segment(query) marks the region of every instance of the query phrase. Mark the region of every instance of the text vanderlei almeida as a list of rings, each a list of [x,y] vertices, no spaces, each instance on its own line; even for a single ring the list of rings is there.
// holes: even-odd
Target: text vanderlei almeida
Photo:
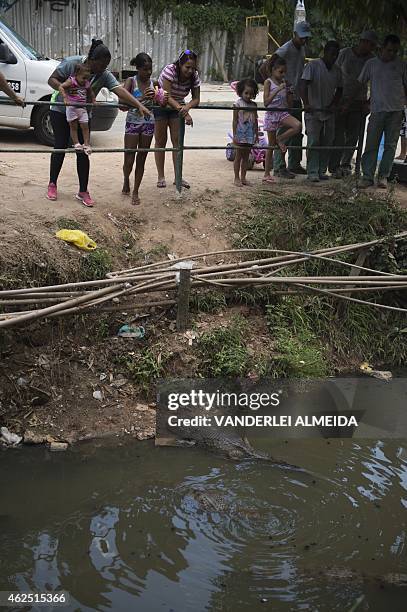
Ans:
[[[339,414],[309,415],[299,415],[294,416],[287,414],[270,415],[252,414],[239,415],[217,414],[210,415],[210,410],[234,407],[247,408],[255,411],[261,408],[279,407],[281,391],[271,393],[229,393],[217,391],[211,393],[193,390],[185,393],[168,393],[167,408],[171,411],[176,411],[180,408],[192,407],[205,413],[187,417],[171,414],[168,418],[168,424],[173,427],[181,426],[188,427],[238,426],[242,427],[334,427],[359,426],[356,417]]]

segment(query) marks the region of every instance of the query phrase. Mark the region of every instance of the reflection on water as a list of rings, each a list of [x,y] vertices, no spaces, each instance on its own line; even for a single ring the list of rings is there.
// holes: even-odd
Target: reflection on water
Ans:
[[[155,449],[149,444],[84,445],[64,454],[50,454],[41,448],[0,452],[0,485],[2,493],[0,512],[0,590],[65,590],[71,594],[71,610],[214,611],[270,609],[279,611],[304,610],[325,612],[350,610],[359,596],[365,596],[358,610],[391,611],[405,610],[406,587],[400,584],[407,574],[406,521],[407,493],[407,468],[405,447],[398,440],[356,443],[351,440],[255,441],[264,447],[272,445],[273,455],[310,470],[303,473],[277,469],[266,463],[235,463],[190,449]]]

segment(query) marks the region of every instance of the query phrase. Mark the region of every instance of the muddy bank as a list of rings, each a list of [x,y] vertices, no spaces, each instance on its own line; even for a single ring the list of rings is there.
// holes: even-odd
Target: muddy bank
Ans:
[[[138,297],[136,306],[125,312],[119,302],[111,303],[106,311],[48,320],[19,329],[0,332],[0,424],[36,443],[44,441],[72,442],[105,435],[129,435],[142,440],[155,435],[155,382],[159,378],[243,376],[247,377],[318,377],[357,371],[362,361],[370,361],[377,368],[391,368],[404,363],[407,355],[404,315],[359,304],[340,303],[328,297],[277,294],[268,289],[217,290],[212,288],[193,292],[191,299],[191,328],[188,334],[177,333],[175,323],[174,291]],[[70,218],[36,219],[29,228],[20,220],[6,220],[1,227],[5,246],[0,255],[2,289],[104,278],[107,272],[206,250],[206,227],[213,250],[242,247],[305,250],[378,238],[386,241],[369,253],[364,265],[385,271],[405,273],[407,258],[406,240],[396,244],[388,237],[407,228],[406,214],[392,197],[377,200],[367,196],[356,197],[351,191],[336,194],[321,191],[318,200],[308,193],[278,196],[265,190],[251,191],[239,199],[208,190],[182,201],[168,200],[176,235],[164,243],[161,229],[153,239],[142,214],[121,215],[117,213],[91,218],[81,211]],[[97,241],[98,250],[87,254],[55,238],[55,231],[62,228],[81,229]],[[338,274],[338,268],[309,262],[298,267],[294,273]],[[367,298],[403,307],[406,298],[402,291],[379,296],[365,294]],[[117,337],[123,324],[144,326],[146,333],[143,339]],[[205,237],[190,244],[189,237],[201,232]],[[165,301],[165,305],[151,307],[151,301]],[[0,307],[6,312],[11,304],[3,303]],[[354,264],[354,253],[346,259]],[[224,255],[214,261],[224,261]]]

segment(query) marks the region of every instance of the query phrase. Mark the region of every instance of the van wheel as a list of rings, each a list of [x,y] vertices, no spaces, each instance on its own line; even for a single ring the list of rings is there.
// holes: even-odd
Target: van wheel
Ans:
[[[34,128],[34,132],[37,139],[40,143],[49,146],[54,146],[54,136],[50,118],[50,109],[45,106],[43,107],[39,107],[35,112],[32,122]]]

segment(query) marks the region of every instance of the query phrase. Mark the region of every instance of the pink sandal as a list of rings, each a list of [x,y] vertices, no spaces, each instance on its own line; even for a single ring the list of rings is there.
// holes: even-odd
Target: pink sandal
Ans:
[[[276,180],[271,176],[267,177],[265,177],[262,179],[262,183],[265,184],[275,184],[276,182]]]

